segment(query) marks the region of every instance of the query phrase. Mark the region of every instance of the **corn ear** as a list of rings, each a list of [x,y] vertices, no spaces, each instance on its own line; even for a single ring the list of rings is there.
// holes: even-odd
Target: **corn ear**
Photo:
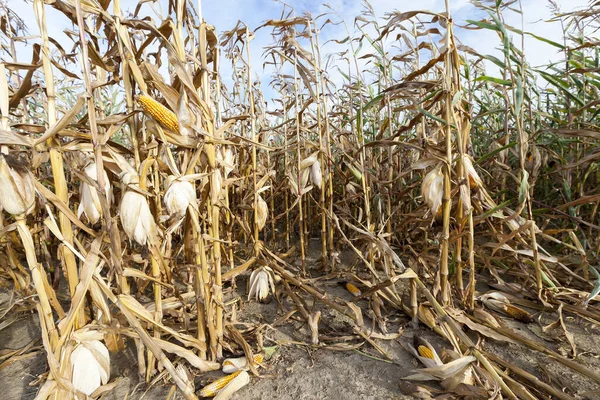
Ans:
[[[212,397],[216,396],[221,389],[222,389],[240,374],[242,371],[240,370],[224,377],[218,379],[212,382],[203,388],[198,394],[202,397]]]
[[[170,130],[177,133],[180,133],[178,120],[176,115],[170,110],[154,99],[149,96],[143,95],[136,98],[142,108],[159,123],[162,127]]]
[[[349,293],[350,292],[353,296],[357,297],[361,295],[361,293],[360,289],[353,284],[351,283],[347,283],[346,282],[345,287]]]
[[[222,364],[222,371],[225,373],[231,373],[236,372],[240,370],[244,370],[248,369],[247,357],[239,357],[237,358],[229,358],[224,360]],[[254,355],[253,360],[253,364],[257,365],[262,363],[264,359],[264,355],[261,353]]]
[[[417,347],[417,350],[420,356],[423,357],[430,359],[434,359],[434,356],[432,350],[427,347],[423,345],[421,345]]]

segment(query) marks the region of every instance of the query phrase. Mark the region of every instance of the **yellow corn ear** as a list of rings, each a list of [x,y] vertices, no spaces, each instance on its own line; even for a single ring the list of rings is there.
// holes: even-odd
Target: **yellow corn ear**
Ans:
[[[533,321],[533,317],[526,311],[518,307],[508,304],[506,305],[505,306],[505,313],[515,319],[522,322],[527,323],[531,322]]]
[[[216,396],[221,389],[222,389],[241,373],[242,371],[240,370],[224,377],[218,379],[214,381],[208,385],[203,388],[199,393],[201,397],[212,397]]]
[[[168,129],[174,132],[179,133],[179,125],[178,120],[176,114],[151,97],[149,96],[144,95],[136,97],[141,107],[151,116],[164,128]]]
[[[264,359],[264,355],[261,353],[257,354],[255,354],[253,358],[254,362],[254,363],[258,364],[262,363]]]
[[[360,289],[353,284],[351,283],[347,283],[346,286],[346,288],[348,291],[349,292],[356,297],[361,295],[361,293]]]
[[[418,352],[420,356],[426,358],[430,359],[434,359],[434,357],[433,353],[431,349],[423,345],[419,345],[417,349]]]

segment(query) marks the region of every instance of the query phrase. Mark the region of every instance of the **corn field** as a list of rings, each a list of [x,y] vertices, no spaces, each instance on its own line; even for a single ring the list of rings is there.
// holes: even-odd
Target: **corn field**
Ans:
[[[585,398],[541,379],[486,349],[480,339],[518,343],[600,385],[599,370],[578,359],[576,345],[562,319],[567,315],[600,325],[598,256],[600,252],[600,172],[598,168],[600,68],[598,4],[579,11],[554,13],[564,26],[564,42],[558,43],[506,24],[506,15],[521,13],[521,1],[475,2],[484,19],[468,21],[468,29],[494,32],[499,53],[483,54],[461,44],[449,11],[394,11],[378,16],[367,2],[346,36],[336,40],[340,53],[325,54],[321,30],[340,19],[335,11],[317,17],[297,12],[282,2],[280,16],[259,26],[214,27],[203,18],[201,1],[167,0],[162,10],[153,2],[141,1],[133,13],[124,13],[119,0],[34,0],[29,2],[41,35],[33,40],[9,2],[0,3],[0,284],[19,301],[1,314],[37,312],[48,371],[40,378],[36,399],[99,398],[112,389],[111,355],[130,345],[137,350],[137,375],[150,385],[159,375],[185,399],[213,396],[226,400],[260,374],[274,346],[264,336],[264,328],[238,322],[245,302],[276,301],[280,318],[303,321],[308,330],[304,345],[314,349],[333,346],[321,309],[331,309],[353,322],[341,347],[359,342],[379,357],[389,358],[379,342],[400,341],[424,367],[409,381],[432,380],[451,398],[566,399]],[[569,355],[528,339],[504,321],[515,320],[531,325],[542,312],[558,313]],[[423,339],[408,339],[388,319],[394,315],[440,336],[452,357],[443,361],[434,345]],[[560,62],[537,68],[528,64],[525,36],[550,45],[563,56]],[[58,11],[71,29],[72,49],[48,36],[48,9]],[[204,389],[195,386],[205,373],[221,369],[228,375]],[[256,34],[268,30],[273,42],[263,49],[252,44]],[[330,292],[328,283],[342,283],[351,296],[343,298]],[[256,82],[265,65],[273,72],[270,82]],[[254,53],[261,53],[264,65],[252,65]],[[491,67],[502,70],[502,77],[490,74]]]

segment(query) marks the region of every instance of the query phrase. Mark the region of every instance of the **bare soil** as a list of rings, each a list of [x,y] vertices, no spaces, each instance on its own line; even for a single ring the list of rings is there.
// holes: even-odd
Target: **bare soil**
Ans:
[[[348,318],[306,297],[307,307],[322,310],[320,333],[324,338],[320,346],[310,346],[310,332],[305,323],[291,318],[280,325],[272,326],[284,313],[277,301],[273,300],[267,304],[245,301],[237,312],[239,322],[249,324],[268,324],[263,335],[264,346],[279,345],[273,355],[260,370],[261,377],[253,377],[250,384],[242,389],[233,397],[238,400],[279,399],[307,400],[312,399],[409,399],[414,397],[403,394],[398,385],[401,379],[420,366],[411,354],[404,349],[403,343],[418,335],[427,339],[439,350],[452,347],[427,328],[420,327],[415,330],[405,316],[388,310],[388,326],[391,332],[402,331],[402,336],[397,340],[374,340],[393,360],[389,361],[368,343],[355,350],[336,350],[336,336],[341,346],[362,343],[355,339],[349,339],[352,329]],[[38,326],[37,314],[22,315],[7,327],[0,330],[0,376],[1,400],[33,399],[39,389],[35,382],[47,369]],[[533,374],[543,381],[562,388],[574,398],[585,399],[600,399],[600,388],[595,382],[552,359],[527,347],[484,339],[480,344],[487,350],[509,362]],[[101,398],[108,400],[137,399],[151,399],[182,398],[167,377],[151,385],[139,381],[137,373],[137,360],[135,347],[130,343],[124,351],[111,355],[111,380],[118,380],[115,388]],[[578,353],[576,361],[596,371],[600,371],[600,326],[564,312],[567,329],[574,337]],[[503,318],[505,324],[524,336],[567,356],[571,348],[566,341],[548,337],[541,332],[541,327],[557,320],[557,315],[551,313],[535,314],[536,322],[526,324]],[[351,301],[352,296],[340,286],[324,282],[318,286],[332,295]],[[211,380],[222,375],[219,371],[195,377],[195,384],[198,389]],[[229,297],[245,296],[245,279],[239,279],[236,291],[229,293]],[[0,295],[0,307],[4,307],[10,296],[6,292]],[[5,354],[20,349],[20,353],[6,359]],[[364,311],[368,308],[366,303],[357,303]],[[370,320],[365,312],[365,323],[369,326]],[[476,341],[478,336],[470,331],[470,336]],[[435,384],[425,382],[429,386],[439,389]],[[292,308],[291,302],[282,306]],[[316,265],[316,257],[311,262]]]

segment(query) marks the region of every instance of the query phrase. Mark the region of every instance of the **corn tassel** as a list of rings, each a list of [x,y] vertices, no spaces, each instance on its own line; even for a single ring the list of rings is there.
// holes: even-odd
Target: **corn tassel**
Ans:
[[[242,371],[240,370],[224,377],[218,379],[209,384],[202,389],[198,394],[202,397],[212,397],[216,396],[221,389],[222,389],[240,374]]]
[[[175,113],[170,110],[154,99],[149,96],[143,95],[136,98],[142,108],[159,123],[162,127],[170,130],[174,132],[179,133],[179,126],[178,119]]]

